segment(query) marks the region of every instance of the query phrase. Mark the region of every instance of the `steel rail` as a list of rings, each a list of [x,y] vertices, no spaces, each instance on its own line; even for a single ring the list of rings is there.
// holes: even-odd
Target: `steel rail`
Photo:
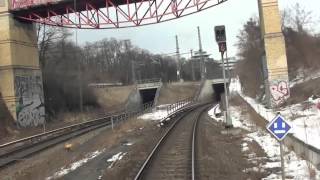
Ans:
[[[195,169],[196,165],[195,167],[196,150],[195,152],[196,140],[197,129],[199,118],[200,120],[201,116],[208,108],[207,107],[200,111],[200,112],[196,118],[193,128],[192,137],[192,180],[195,180],[195,173],[196,175]]]
[[[117,112],[105,117],[95,119],[80,123],[75,124],[50,131],[10,142],[0,145],[0,168],[1,168],[11,163],[45,149],[49,148],[49,147],[65,141],[96,129],[107,126],[112,125],[130,117],[138,115],[153,107],[152,103],[147,106],[144,105],[142,110],[125,112]],[[113,122],[114,118],[117,122]]]
[[[137,114],[140,112],[136,111],[130,111],[128,112],[116,112],[112,113],[107,116],[90,120],[84,122],[78,123],[60,128],[55,129],[53,130],[27,137],[16,140],[2,144],[0,145],[0,149],[16,144],[25,142],[36,138],[40,138],[49,135],[51,135],[60,131],[71,129],[76,127],[80,127],[84,125],[87,125],[91,123],[95,123],[101,121],[103,121],[100,123],[106,122],[104,121],[110,119],[109,121],[111,121],[112,120],[109,118],[121,116],[128,114],[132,115],[133,114]],[[147,109],[146,106],[150,106],[151,102],[150,104],[144,104],[143,107]]]
[[[0,155],[0,168],[2,168],[19,160],[29,156],[52,146],[68,140],[86,133],[94,130],[100,128],[107,126],[111,124],[112,123],[108,121],[103,123],[89,125],[80,129],[75,131],[71,131],[64,134],[61,134],[57,136],[40,141],[35,144],[29,145],[27,147],[15,149],[4,154]]]
[[[117,119],[117,123],[122,120],[127,119],[131,116],[139,115],[141,112],[139,111],[132,111],[128,112],[124,112],[120,113],[121,112],[114,113],[108,116],[91,120],[81,123],[79,123],[50,131],[32,136],[24,138],[3,144],[0,147],[0,168],[16,160],[8,160],[10,156],[14,156],[14,155],[23,151],[27,151],[35,146],[40,146],[45,143],[48,143],[48,141],[54,141],[57,139],[63,139],[62,136],[69,136],[72,134],[76,134],[80,135],[84,133],[94,130],[98,128],[114,124],[113,119]],[[144,106],[142,112],[146,112],[145,111],[151,108]],[[27,152],[25,156],[32,154]],[[86,129],[90,129],[87,132]],[[70,139],[68,138],[63,141]],[[58,142],[63,142],[62,140]],[[45,149],[46,147],[42,148]],[[71,136],[74,137],[76,136]]]
[[[197,104],[186,107],[185,108],[180,110],[180,113],[185,113],[177,119],[170,127],[166,132],[160,139],[150,153],[146,159],[143,164],[140,168],[134,179],[135,180],[140,180],[143,174],[146,170],[148,166],[149,165],[150,165],[152,159],[159,150],[161,145],[162,145],[171,132],[172,132],[180,120],[181,120],[187,115],[195,109],[202,106],[208,105],[208,103],[205,103],[201,104]],[[204,110],[201,110],[197,117],[195,122],[193,126],[193,130],[192,145],[193,146],[196,144],[194,142],[195,140],[195,136],[194,131],[197,124],[197,121],[201,115],[207,108],[204,108]],[[192,148],[192,174],[193,172],[192,177],[194,177],[194,171],[195,173],[194,167],[195,169],[194,162],[194,147],[193,147]],[[172,114],[173,117],[176,114]]]
[[[6,143],[0,145],[0,148],[2,148],[15,144],[27,141],[35,138],[42,137],[46,135],[52,134],[57,132],[60,131],[68,129],[75,127],[79,127],[79,126],[88,124],[92,122],[95,122],[109,117],[102,117],[104,118],[99,118],[91,120],[84,122],[71,125],[49,131],[42,133],[31,136],[16,140]]]
[[[192,180],[195,180],[195,133],[197,125],[198,119],[200,117],[197,117],[193,127],[192,138]],[[199,113],[200,116],[202,113]]]

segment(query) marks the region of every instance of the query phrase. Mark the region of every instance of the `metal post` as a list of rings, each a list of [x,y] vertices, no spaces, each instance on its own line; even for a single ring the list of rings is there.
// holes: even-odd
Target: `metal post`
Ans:
[[[180,53],[179,48],[178,37],[177,35],[175,36],[176,42],[176,51],[177,65],[178,63],[177,70],[177,80],[180,81],[182,80],[181,69],[181,64]]]
[[[224,54],[222,51],[221,55],[223,70],[224,87],[225,95],[226,111],[226,127],[231,127],[232,125],[231,119],[229,117],[229,107],[228,96],[228,92],[226,78],[225,66],[224,62],[224,58],[223,54]]]
[[[112,131],[114,128],[113,116],[111,116],[111,119]]]
[[[284,157],[283,148],[283,142],[281,141],[279,141],[280,146],[280,150],[281,162],[281,166],[282,174],[281,172],[282,180],[285,180],[285,169],[284,160],[283,155]]]
[[[44,119],[43,128],[43,133],[47,132],[46,131],[46,118]]]
[[[136,84],[136,80],[135,67],[134,60],[131,56],[131,49],[129,49],[128,44],[130,41],[131,40],[126,39],[128,40],[124,40],[125,42],[125,46],[126,52],[127,52],[129,57],[127,58],[131,58],[131,67],[132,83],[135,84]]]
[[[191,56],[190,60],[191,66],[192,80],[193,81],[195,81],[195,76],[194,72],[195,74],[194,69],[193,56],[193,51],[191,48],[190,52]]]
[[[75,52],[75,57],[78,58],[79,58],[78,61],[78,77],[79,93],[79,107],[81,112],[83,112],[83,97],[82,88],[81,71],[81,63],[80,58],[76,55],[79,53]],[[75,38],[76,50],[78,46],[78,32],[76,27],[75,30]],[[74,0],[74,8],[76,12],[77,10],[77,2],[78,1]]]
[[[227,69],[226,67],[228,78],[228,82],[231,82],[231,76],[230,67],[228,55],[227,51],[225,52],[226,54],[226,63]],[[230,94],[229,87],[228,89],[228,94]]]
[[[82,79],[81,66],[81,62],[79,57],[78,73],[80,74],[78,74],[79,78],[78,76],[79,80],[79,96],[80,98],[79,103],[80,111],[83,112],[83,96],[82,83]]]
[[[198,33],[199,47],[200,63],[200,68],[201,80],[204,80],[205,76],[204,69],[204,61],[203,54],[202,45],[200,32],[200,28],[199,26],[197,27]]]

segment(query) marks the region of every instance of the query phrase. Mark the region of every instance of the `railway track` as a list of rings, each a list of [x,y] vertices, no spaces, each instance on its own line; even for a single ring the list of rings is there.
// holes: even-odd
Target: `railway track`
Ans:
[[[68,126],[50,131],[32,136],[7,143],[0,145],[0,169],[3,168],[20,160],[23,160],[27,157],[41,151],[63,142],[71,139],[86,133],[107,126],[111,126],[129,118],[130,117],[138,115],[145,111],[148,107],[144,104],[144,109],[141,111],[137,111],[117,113],[113,114],[109,116],[96,119]]]
[[[191,109],[187,112],[186,112],[172,124],[168,130],[161,139],[160,139],[147,158],[137,174],[134,179],[137,180],[145,180],[150,179],[154,180],[161,179],[168,179],[183,180],[190,179],[194,180],[197,176],[196,175],[196,146],[197,127],[198,121],[201,117],[201,116],[210,105],[206,104],[196,108],[197,109]]]
[[[142,112],[138,111],[132,112],[116,113],[109,116],[91,120],[85,122],[72,125],[50,131],[25,138],[10,142],[0,145],[0,168],[3,168],[10,164],[12,164],[20,160],[22,160],[31,155],[55,145],[66,141],[86,133],[100,128],[108,126],[112,126],[130,117],[137,115]]]
[[[3,145],[1,145],[0,156],[0,168],[6,167],[7,165],[12,164],[20,160],[22,160],[29,156],[38,152],[46,149],[52,146],[66,141],[81,135],[99,128],[111,125],[111,117],[105,117],[107,118],[97,119],[89,123],[79,124],[62,128],[52,131],[45,133],[40,134],[30,137],[16,141],[11,142]]]

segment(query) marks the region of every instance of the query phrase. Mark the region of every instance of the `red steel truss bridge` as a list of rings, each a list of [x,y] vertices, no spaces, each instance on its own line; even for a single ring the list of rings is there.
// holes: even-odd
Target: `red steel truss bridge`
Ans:
[[[11,0],[10,12],[16,17],[23,20],[55,26],[86,29],[100,29],[119,28],[139,26],[167,21],[178,18],[198,12],[226,2],[228,0]]]

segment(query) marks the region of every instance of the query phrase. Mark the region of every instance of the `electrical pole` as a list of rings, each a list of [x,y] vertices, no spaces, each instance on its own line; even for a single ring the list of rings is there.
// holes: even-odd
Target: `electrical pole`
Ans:
[[[227,69],[225,70],[227,70],[227,74],[228,82],[231,82],[231,74],[230,70],[229,59],[227,51],[225,52],[226,56],[226,65]],[[229,88],[227,88],[228,92],[229,95],[230,93],[230,92]]]
[[[229,100],[228,96],[229,92],[228,94],[229,91],[227,87],[226,76],[226,71],[225,73],[226,69],[225,66],[224,57],[223,53],[221,53],[221,57],[223,69],[223,73],[224,85],[225,96],[226,114],[226,120],[227,126],[225,127],[229,127],[230,126],[229,117],[230,119],[229,114],[229,105],[228,98]]]
[[[204,62],[203,53],[201,38],[200,31],[200,27],[198,26],[197,28],[198,32],[199,48],[200,62],[200,66],[201,80],[204,80],[205,76]]]
[[[178,37],[177,35],[175,36],[176,42],[176,51],[177,65],[178,63],[177,70],[177,80],[181,82],[182,81],[181,72],[181,62],[180,55],[179,46]]]
[[[80,102],[79,100],[80,111],[83,112],[83,97],[82,82],[82,78],[81,65],[81,61],[79,57],[78,74],[79,72],[79,92]]]
[[[127,39],[128,40],[123,40],[125,41],[125,45],[126,53],[128,54],[127,58],[131,58],[131,72],[132,80],[132,84],[136,84],[135,67],[134,59],[130,56],[130,50],[128,46],[130,46],[127,44],[131,41]]]
[[[195,76],[194,67],[194,63],[192,57],[193,59],[193,51],[191,48],[190,52],[191,56],[190,63],[191,61],[191,69],[192,77],[192,81],[195,81]]]
[[[82,81],[81,66],[81,62],[80,58],[81,59],[77,54],[79,52],[75,52],[75,56],[77,60],[78,58],[78,78],[79,94],[79,107],[81,112],[83,112],[83,98]],[[75,38],[76,50],[78,47],[78,32],[76,27],[75,29]],[[75,0],[74,3],[74,8],[76,12],[77,9],[77,1]]]

